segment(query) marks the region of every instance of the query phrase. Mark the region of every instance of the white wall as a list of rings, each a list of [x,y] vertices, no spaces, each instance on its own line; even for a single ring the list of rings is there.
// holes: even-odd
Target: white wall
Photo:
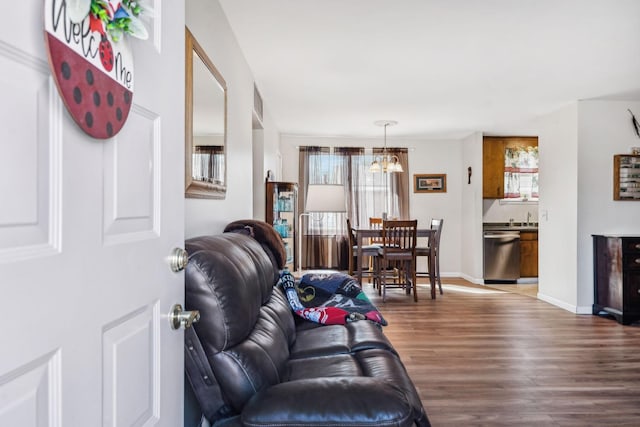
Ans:
[[[264,183],[266,178],[266,172],[264,162],[265,155],[264,140],[264,129],[254,129],[252,133],[252,157],[254,174],[253,175],[253,218],[258,219],[265,220],[265,203],[266,191]],[[265,170],[265,175],[264,177],[258,172],[264,170]]]
[[[409,152],[410,204],[411,217],[418,219],[418,223],[424,226],[430,224],[431,218],[444,218],[443,229],[440,244],[440,267],[442,276],[461,276],[461,252],[462,192],[463,176],[466,180],[466,168],[462,164],[462,140],[417,140],[408,142],[407,147],[414,147],[414,150]],[[414,193],[413,174],[432,174],[446,174],[447,191],[443,193]],[[418,259],[418,271],[426,271],[426,258]],[[401,145],[396,142],[395,146]]]
[[[541,171],[539,178],[540,197],[539,202],[539,272],[538,297],[553,304],[574,312],[577,310],[577,247],[576,243],[577,233],[577,192],[578,158],[577,105],[575,103],[538,119],[536,125],[539,130],[539,167]]]
[[[252,218],[254,214],[253,179],[254,174],[260,174],[262,183],[267,169],[275,167],[266,157],[264,164],[257,166],[260,170],[253,170],[253,137],[252,132],[253,88],[254,80],[250,69],[221,8],[218,1],[202,0],[189,0],[186,4],[186,24],[224,78],[227,84],[227,191],[225,200],[193,199],[185,199],[185,234],[187,238],[203,234],[213,234],[221,232],[226,224],[234,220]],[[265,102],[264,140],[260,143],[266,151],[278,145],[278,136],[266,110],[269,103]]]
[[[431,218],[444,218],[443,234],[441,238],[441,271],[443,276],[460,276],[462,272],[461,262],[462,242],[461,230],[462,212],[462,186],[466,179],[466,166],[462,166],[462,140],[418,140],[387,138],[387,146],[409,148],[410,203],[411,217],[418,219],[419,224],[429,226]],[[356,138],[306,137],[282,135],[280,149],[283,160],[283,181],[298,182],[298,147],[311,145],[333,147],[346,146],[381,147],[381,138]],[[447,173],[447,192],[431,194],[413,193],[413,176],[417,173]],[[425,269],[424,260],[419,260],[418,269]],[[481,228],[481,215],[478,207],[477,212]],[[479,172],[482,166],[476,166]]]
[[[276,177],[281,176],[281,172],[278,166],[279,141],[280,135],[272,121],[270,116],[265,112],[263,120],[263,129],[253,130],[252,135],[253,165],[253,219],[265,220],[266,214],[265,208],[266,202],[266,188],[265,183],[268,169],[272,171]]]
[[[487,199],[483,201],[483,222],[496,222],[505,223],[512,219],[517,223],[526,222],[530,212],[530,221],[538,222],[538,202],[502,202],[501,200]],[[541,171],[541,173],[545,173],[545,171]]]
[[[590,314],[593,301],[593,267],[592,234],[639,234],[640,203],[613,201],[613,154],[630,153],[630,146],[640,146],[640,140],[634,133],[628,109],[640,112],[640,101],[580,101],[538,119],[535,124],[539,131],[540,159],[540,173],[539,231],[539,298],[576,313]]]
[[[461,202],[460,251],[457,255],[460,259],[461,277],[476,283],[483,283],[483,274],[482,205],[482,177],[483,173],[482,150],[482,133],[478,132],[469,136],[462,141],[462,156],[461,169],[462,179]],[[471,183],[468,183],[467,170],[468,166],[472,168]]]
[[[640,102],[618,101],[580,101],[578,105],[578,180],[577,267],[577,305],[582,312],[590,312],[593,301],[593,261],[592,234],[627,234],[640,235],[640,202],[630,201],[613,201],[613,154],[630,154],[630,146],[640,146],[640,140],[634,132],[631,122],[631,116],[626,109],[630,109],[640,118]]]

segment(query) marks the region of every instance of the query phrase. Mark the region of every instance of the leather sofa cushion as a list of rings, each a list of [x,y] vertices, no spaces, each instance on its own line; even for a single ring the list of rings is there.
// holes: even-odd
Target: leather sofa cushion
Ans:
[[[243,426],[344,426],[351,425],[383,427],[388,426],[412,426],[414,422],[414,412],[404,396],[404,391],[390,382],[382,382],[374,378],[348,376],[317,379],[303,379],[279,384],[257,393],[245,407],[240,417]]]
[[[288,363],[289,372],[287,380],[292,381],[303,379],[316,378],[353,376],[362,376],[362,370],[356,358],[349,354],[339,354],[337,355],[323,356],[300,359],[293,359]]]
[[[340,325],[327,325],[311,329],[297,330],[295,343],[291,349],[291,358],[303,358],[311,355],[316,356],[341,353],[348,353],[375,348],[382,348],[391,351],[395,351],[385,335],[381,333],[380,327],[374,323],[369,321],[358,321]]]

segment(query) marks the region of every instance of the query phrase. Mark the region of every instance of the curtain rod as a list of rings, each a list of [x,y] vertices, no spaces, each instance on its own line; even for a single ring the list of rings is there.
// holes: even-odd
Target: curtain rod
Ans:
[[[379,146],[371,146],[367,147],[359,146],[325,146],[305,145],[296,145],[294,148],[299,149],[303,147],[309,147],[328,148],[332,151],[336,148],[356,148],[354,149],[360,148],[365,149],[382,148],[382,146],[378,147]],[[415,151],[416,148],[412,146],[411,147],[397,146],[388,147],[386,148],[404,148],[408,150],[409,151]]]

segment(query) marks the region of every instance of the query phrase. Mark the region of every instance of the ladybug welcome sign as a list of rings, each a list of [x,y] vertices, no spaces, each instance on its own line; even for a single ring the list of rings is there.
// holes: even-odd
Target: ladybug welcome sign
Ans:
[[[132,103],[134,84],[133,56],[125,38],[126,33],[145,39],[147,34],[137,17],[141,9],[136,1],[92,0],[45,0],[45,38],[51,71],[66,108],[82,130],[94,138],[105,139],[116,135],[122,128],[127,119]]]

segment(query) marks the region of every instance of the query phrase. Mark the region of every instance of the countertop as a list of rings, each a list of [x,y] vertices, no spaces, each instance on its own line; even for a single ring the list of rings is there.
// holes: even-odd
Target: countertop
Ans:
[[[483,223],[483,231],[517,231],[538,232],[538,223],[523,223],[515,222],[511,224],[507,223]]]

